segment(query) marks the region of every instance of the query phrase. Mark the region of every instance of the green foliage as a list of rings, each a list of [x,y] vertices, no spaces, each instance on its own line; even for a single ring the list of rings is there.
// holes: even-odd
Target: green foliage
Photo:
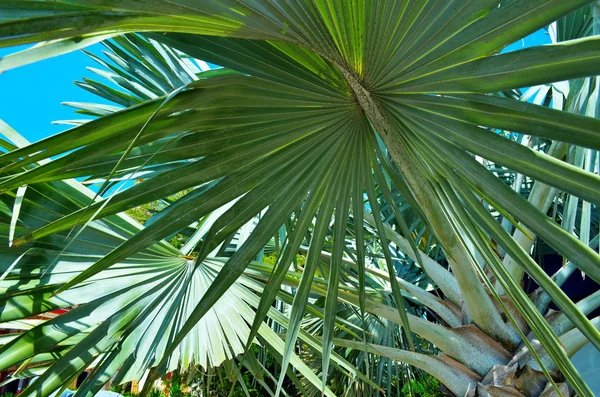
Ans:
[[[278,255],[276,255],[278,254],[273,252],[273,253],[264,254],[262,262],[268,264],[272,265],[276,264]]]
[[[244,387],[243,387],[237,381],[234,385],[232,380],[227,377],[224,377],[218,381],[211,383],[211,387],[209,389],[209,396],[213,396],[218,397],[222,396],[241,397],[248,397],[244,389],[245,387],[251,397],[257,397],[262,396],[263,391],[257,389],[254,385],[253,378],[250,373],[246,372],[241,376],[244,382]]]
[[[410,387],[408,384],[404,384],[401,391],[403,396],[410,397],[441,397],[444,395],[440,388],[440,382],[432,376],[426,374],[419,380],[411,380]]]
[[[0,347],[0,370],[50,360],[49,368],[23,396],[48,395],[101,357],[86,386],[106,379],[141,376],[149,367],[172,368],[174,361],[206,367],[215,394],[227,394],[239,373],[225,369],[255,337],[278,361],[271,366],[264,354],[251,363],[256,379],[240,382],[241,389],[268,384],[277,396],[291,382],[315,395],[379,389],[391,390],[393,361],[431,373],[455,395],[462,395],[500,363],[508,363],[517,346],[529,344],[528,333],[540,343],[544,357],[519,355],[519,363],[541,367],[540,386],[556,386],[548,371],[558,371],[581,397],[593,395],[568,358],[587,339],[600,349],[597,319],[587,319],[598,303],[575,304],[559,287],[566,274],[551,279],[528,254],[542,241],[564,257],[567,269],[578,269],[600,282],[600,257],[596,252],[600,178],[594,172],[600,136],[597,76],[600,72],[600,37],[560,37],[571,41],[501,53],[504,47],[567,16],[557,27],[583,36],[599,32],[598,8],[590,15],[591,0],[502,1],[496,0],[311,2],[254,0],[184,1],[19,1],[0,2],[0,46],[42,44],[0,59],[0,72],[110,38],[108,61],[92,56],[104,69],[95,71],[102,81],[86,79],[78,84],[117,105],[70,103],[95,120],[69,121],[76,127],[30,145],[8,127],[2,142],[0,192],[2,241],[0,323],[21,320],[55,308],[75,307],[62,317],[29,328]],[[118,183],[132,175],[143,175],[144,180],[91,204],[92,194],[75,181]],[[559,330],[547,320],[549,301],[556,304],[573,328]],[[427,355],[418,343],[412,353],[412,331],[446,354],[444,361]],[[434,395],[435,383],[426,379],[409,385],[415,395]],[[521,288],[524,271],[542,288],[533,295]],[[177,373],[168,385],[169,397],[184,397]],[[467,327],[483,334],[476,346],[464,335]],[[197,67],[206,61],[224,68],[206,73]],[[521,95],[520,86],[540,90],[538,94]],[[562,82],[550,97],[544,98],[552,82]],[[143,227],[118,215],[127,210]],[[134,367],[125,361],[133,357],[148,358]],[[253,260],[272,250],[262,265]],[[546,203],[559,215],[548,219]],[[562,155],[548,148],[564,145]],[[347,315],[340,315],[339,305],[347,305]],[[144,36],[115,34],[142,31]]]
[[[277,261],[279,254],[275,252],[264,254],[262,262],[271,265],[275,265]],[[295,259],[296,264],[301,267],[305,266],[306,261],[306,257],[304,255],[300,254],[296,254]]]
[[[175,382],[172,382],[168,390],[168,395],[171,397],[181,397],[183,396],[183,392],[182,392],[180,383],[177,381],[173,381]]]
[[[123,384],[117,385],[112,384],[108,387],[111,392],[115,392],[120,394],[125,397],[137,397],[139,393],[132,393],[131,390],[132,385],[131,382],[128,382]],[[153,397],[161,397],[161,394],[158,395]]]
[[[165,396],[163,392],[159,389],[158,388],[154,388],[150,390],[148,394],[148,397],[161,397]]]
[[[125,213],[143,225],[153,216],[168,206],[168,202],[173,202],[181,198],[190,192],[193,189],[186,189],[186,190],[179,192],[168,197],[164,200],[156,200],[127,210]],[[167,241],[176,248],[181,248],[184,244],[183,239],[184,235],[180,233],[177,233]]]
[[[243,386],[237,381],[230,376],[225,375],[221,369],[216,368],[208,374],[200,370],[188,386],[189,392],[178,397],[198,397],[201,393],[208,392],[208,397],[213,396],[218,397],[222,396],[241,397],[247,397],[246,389],[251,397],[262,396],[264,391],[258,385],[252,374],[247,370],[242,368],[242,374]],[[169,397],[176,397],[172,388]]]

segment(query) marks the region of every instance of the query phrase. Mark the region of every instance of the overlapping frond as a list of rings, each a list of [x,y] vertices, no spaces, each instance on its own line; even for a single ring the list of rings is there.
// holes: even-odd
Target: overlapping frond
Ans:
[[[125,90],[90,80],[81,84],[124,108],[75,104],[83,112],[101,117],[21,149],[6,145],[8,151],[0,157],[0,192],[11,197],[25,193],[25,203],[43,212],[45,200],[54,200],[50,192],[31,199],[40,189],[73,177],[105,182],[98,201],[70,207],[18,229],[8,255],[16,258],[31,247],[73,250],[103,223],[120,218],[118,213],[186,190],[186,195],[160,210],[142,230],[127,228],[97,252],[79,272],[56,275],[55,287],[40,294],[45,309],[51,308],[62,294],[72,294],[138,257],[161,255],[169,258],[160,287],[147,283],[139,302],[178,300],[177,294],[195,296],[184,305],[171,305],[176,322],[165,327],[169,340],[141,351],[146,359],[132,364],[132,379],[147,367],[169,368],[169,356],[198,342],[194,335],[256,258],[261,257],[265,245],[286,226],[277,260],[256,307],[245,342],[250,342],[259,333],[295,257],[305,243],[309,247],[289,312],[286,339],[280,350],[284,369],[295,359],[293,352],[317,274],[326,279],[322,336],[322,382],[324,391],[334,344],[356,348],[358,342],[335,342],[338,300],[354,300],[362,317],[378,305],[367,301],[365,271],[372,263],[384,263],[395,308],[378,308],[404,328],[406,345],[412,350],[412,330],[446,350],[449,356],[483,376],[493,360],[503,360],[533,333],[578,394],[591,395],[561,345],[561,340],[520,286],[520,273],[504,266],[494,243],[537,282],[583,336],[600,348],[598,328],[531,259],[521,236],[533,233],[593,279],[600,282],[600,256],[590,246],[591,205],[599,206],[600,178],[591,171],[600,146],[600,121],[589,103],[597,103],[597,80],[578,81],[578,98],[562,92],[566,104],[587,104],[586,111],[564,112],[561,106],[545,107],[542,93],[531,103],[505,94],[512,89],[598,75],[599,38],[588,36],[589,0],[486,1],[206,1],[43,1],[2,2],[0,47],[45,41],[39,46],[0,59],[1,71],[124,33],[141,32],[148,37],[124,36],[109,45],[111,63],[98,59],[111,72],[97,72]],[[546,215],[544,204],[525,199],[488,168],[488,161],[586,202],[581,239]],[[427,296],[426,288],[408,287],[406,280],[398,280],[394,250],[402,250],[451,301],[444,310],[437,299],[419,299],[451,327],[427,331],[423,318],[406,314],[404,295]],[[471,326],[483,335],[499,342],[488,361],[468,363],[462,351],[444,340]],[[575,11],[579,12],[559,21],[561,43],[498,55],[505,46]],[[90,332],[84,341],[94,341],[104,352],[131,339],[116,317]],[[574,148],[587,165],[567,164],[557,152],[531,149],[506,137],[514,133]],[[102,369],[118,366],[82,340],[66,354],[79,354],[79,370],[99,358]],[[160,241],[194,224],[195,231],[183,253]],[[206,258],[220,253],[237,233],[244,236],[217,273]],[[345,262],[356,263],[358,294],[350,297],[343,291]],[[110,196],[104,194],[108,184],[139,177],[145,179]],[[451,271],[421,252],[434,246],[442,251]],[[135,302],[122,305],[117,314],[128,321],[140,314]],[[38,382],[51,382],[42,394],[61,385],[56,366]],[[193,58],[225,67],[217,71],[194,71]],[[369,259],[367,232],[376,235],[379,260]],[[232,357],[218,350],[206,353],[213,364]],[[451,387],[463,394],[470,381],[484,381],[461,370],[470,380]],[[8,274],[16,280],[23,268],[17,263]],[[323,250],[329,254],[327,272],[322,269]],[[115,338],[97,339],[105,327]],[[162,307],[142,309],[152,318]],[[156,334],[148,318],[139,324]],[[56,242],[68,234],[66,249]],[[229,345],[245,339],[226,336]],[[503,226],[493,216],[496,212],[506,220]],[[361,341],[364,353],[375,348]],[[283,387],[283,370],[275,394]],[[212,218],[203,228],[195,222]],[[348,229],[353,231],[353,243],[348,243]],[[465,317],[455,317],[460,304]],[[416,360],[413,352],[405,354],[406,360]],[[209,339],[221,337],[208,330]],[[409,217],[401,206],[412,208]]]

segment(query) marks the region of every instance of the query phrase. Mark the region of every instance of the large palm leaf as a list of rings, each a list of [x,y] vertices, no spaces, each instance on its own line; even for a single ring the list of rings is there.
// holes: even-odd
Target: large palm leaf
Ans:
[[[2,295],[3,308],[0,320],[4,329],[30,329],[22,335],[9,335],[2,340],[5,352],[2,357],[2,365],[9,366],[25,361],[29,366],[20,368],[13,378],[41,375],[43,393],[69,381],[86,368],[95,368],[89,381],[83,389],[87,393],[94,393],[110,379],[117,383],[140,379],[148,368],[159,362],[164,351],[223,265],[223,260],[207,259],[197,268],[177,250],[162,241],[99,274],[75,289],[55,294],[62,283],[83,271],[125,239],[143,228],[125,215],[115,215],[93,222],[75,239],[68,235],[55,235],[51,238],[38,240],[33,248],[4,248],[3,255],[7,260],[3,268]],[[169,371],[194,364],[206,368],[216,366],[244,352],[258,298],[255,293],[262,293],[264,286],[248,278],[227,291],[185,338],[166,364]],[[74,181],[30,184],[16,214],[9,210],[5,214],[3,237],[7,246],[9,219],[18,215],[17,233],[60,216],[86,204],[94,194]],[[72,308],[67,314],[42,323],[36,322],[23,328],[28,322],[14,321],[53,309]],[[283,344],[269,327],[261,325],[258,335],[277,354],[281,355]],[[292,358],[308,381],[318,384],[318,379],[294,354]],[[350,365],[335,355],[334,361],[350,370]],[[277,321],[287,327],[285,319],[278,314]],[[2,199],[9,204],[12,200],[9,194]]]
[[[596,75],[600,41],[595,37],[497,55],[504,46],[585,5],[591,1],[469,1],[448,2],[208,2],[204,3],[147,1],[142,5],[135,1],[53,2],[27,1],[2,3],[6,21],[0,24],[0,44],[11,45],[47,41],[40,46],[2,59],[0,67],[6,69],[125,32],[175,32],[150,37],[191,56],[241,72],[189,82],[167,97],[144,97],[140,103],[0,157],[6,177],[0,186],[7,193],[20,186],[94,175],[110,179],[120,174],[169,163],[169,167],[151,172],[146,180],[111,197],[17,236],[14,244],[23,245],[61,233],[92,218],[103,218],[189,188],[201,186],[160,212],[155,221],[59,287],[55,293],[67,292],[236,199],[197,245],[196,268],[235,231],[264,211],[255,229],[224,266],[167,347],[160,368],[278,230],[295,213],[285,247],[260,303],[251,336],[256,332],[308,230],[312,229],[307,260],[291,309],[282,366],[288,364],[332,217],[333,243],[326,302],[323,341],[323,373],[326,380],[332,342],[341,266],[350,209],[354,225],[362,225],[365,217],[364,197],[380,239],[400,322],[407,328],[412,320],[405,313],[389,247],[388,232],[380,216],[379,188],[395,216],[410,251],[445,295],[466,312],[465,323],[471,323],[512,351],[523,338],[506,318],[520,314],[578,393],[589,394],[551,329],[492,250],[487,235],[493,236],[513,259],[538,282],[572,322],[598,348],[600,339],[595,327],[531,260],[524,249],[493,219],[481,199],[506,216],[515,219],[596,281],[600,280],[598,253],[553,222],[473,158],[474,154],[598,205],[599,177],[499,136],[496,128],[598,150],[598,120],[485,93]],[[397,188],[431,230],[452,268],[452,273],[418,254],[408,226],[394,203],[392,190]],[[481,258],[516,308],[496,308],[492,285],[485,286]],[[365,269],[365,237],[361,226],[356,229],[356,259],[359,276]],[[60,158],[37,167],[35,162],[62,154]],[[396,168],[386,167],[389,155]],[[358,303],[365,310],[364,296]]]

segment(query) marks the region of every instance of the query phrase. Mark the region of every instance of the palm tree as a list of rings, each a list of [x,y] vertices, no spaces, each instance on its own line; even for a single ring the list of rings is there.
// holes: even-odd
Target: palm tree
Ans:
[[[586,317],[599,305],[597,292],[575,304],[559,287],[577,269],[600,282],[597,227],[600,179],[594,172],[600,147],[597,99],[600,47],[595,6],[591,0],[315,1],[22,0],[1,2],[0,46],[41,43],[0,59],[0,71],[113,38],[111,60],[99,74],[113,84],[89,80],[79,84],[117,105],[72,104],[97,119],[71,122],[76,127],[31,145],[3,124],[0,189],[3,233],[0,322],[27,332],[1,337],[0,368],[16,367],[17,376],[41,375],[24,394],[45,396],[67,385],[85,368],[94,368],[77,395],[92,395],[106,383],[153,377],[193,364],[207,368],[238,357],[272,395],[280,394],[286,377],[302,388],[298,374],[330,396],[332,366],[349,375],[345,393],[376,392],[380,385],[352,364],[380,357],[407,364],[434,375],[455,395],[593,395],[568,358],[588,342],[600,349],[599,319]],[[554,22],[556,44],[499,54],[504,47]],[[247,347],[259,340],[281,361],[281,373],[267,382]],[[551,277],[530,256],[532,247],[543,242],[562,256],[565,266]],[[162,199],[151,219],[142,226],[122,212]],[[402,327],[383,340],[372,333],[369,318]],[[63,306],[74,309],[43,324],[27,317]],[[307,365],[297,342],[321,356],[317,374]],[[541,287],[528,297],[522,283],[525,273]],[[400,278],[402,265],[418,269],[422,276]],[[261,263],[266,249],[277,253],[275,265]],[[100,184],[94,194],[72,178]],[[415,335],[433,345],[441,354],[421,348]],[[517,89],[532,86],[533,103]],[[180,234],[183,244],[177,247],[165,241]],[[204,61],[224,68],[200,71]],[[285,329],[285,343],[278,335],[272,322]],[[303,326],[311,317],[323,322],[317,327]],[[344,354],[351,350],[362,352],[359,360]],[[350,308],[360,321],[347,317]]]

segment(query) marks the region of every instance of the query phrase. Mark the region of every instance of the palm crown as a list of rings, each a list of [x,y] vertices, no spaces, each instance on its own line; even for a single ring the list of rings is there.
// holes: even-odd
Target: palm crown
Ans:
[[[600,178],[592,172],[600,141],[596,78],[600,47],[591,1],[273,1],[97,1],[6,1],[0,5],[6,16],[0,24],[1,46],[44,42],[0,61],[3,70],[112,38],[110,64],[98,58],[110,71],[97,71],[114,85],[88,80],[79,84],[120,106],[72,104],[97,119],[29,145],[6,125],[1,183],[4,234],[1,321],[11,322],[55,308],[78,305],[68,313],[41,324],[27,323],[27,332],[2,342],[0,368],[18,364],[25,377],[29,363],[50,362],[26,394],[47,395],[87,368],[94,368],[78,394],[91,395],[110,379],[122,382],[197,364],[206,368],[238,356],[257,337],[280,356],[283,370],[272,391],[279,394],[290,362],[308,381],[327,392],[330,362],[376,390],[377,385],[347,360],[334,345],[402,361],[433,374],[454,394],[498,395],[504,389],[530,396],[566,388],[553,371],[558,370],[577,394],[592,395],[568,358],[588,341],[600,348],[599,321],[585,317],[598,306],[596,293],[575,305],[559,287],[576,268],[600,282],[597,228],[592,216],[600,202]],[[566,266],[552,278],[528,255],[537,236],[564,257]],[[371,343],[365,320],[371,314],[404,328],[394,336],[406,349]],[[555,44],[499,54],[503,47],[555,21]],[[294,353],[297,338],[321,354],[321,379]],[[166,200],[143,227],[121,213],[154,200]],[[414,346],[413,333],[435,345],[444,355],[431,357]],[[525,272],[542,287],[531,299],[520,286]],[[398,277],[401,263],[423,272],[421,282]],[[323,319],[319,332],[310,334],[301,324],[307,314]],[[340,304],[355,307],[361,321],[355,324],[340,316]],[[286,329],[285,342],[263,321],[267,316]],[[435,313],[438,322],[412,308],[405,297]],[[275,265],[261,264],[266,246],[277,253]],[[102,183],[96,195],[71,178]],[[194,58],[218,65],[223,69],[200,71]],[[186,243],[177,248],[164,240],[183,232]],[[519,192],[524,179],[535,181],[526,198]],[[570,90],[538,85],[569,80]],[[292,306],[283,313],[271,305],[275,298]],[[561,204],[561,216],[548,217],[550,206]],[[306,263],[292,267],[299,252],[306,252]],[[547,312],[550,299],[561,310],[559,315]],[[523,99],[515,89],[533,86]],[[134,185],[121,181],[143,179]],[[118,192],[105,194],[115,184]]]

